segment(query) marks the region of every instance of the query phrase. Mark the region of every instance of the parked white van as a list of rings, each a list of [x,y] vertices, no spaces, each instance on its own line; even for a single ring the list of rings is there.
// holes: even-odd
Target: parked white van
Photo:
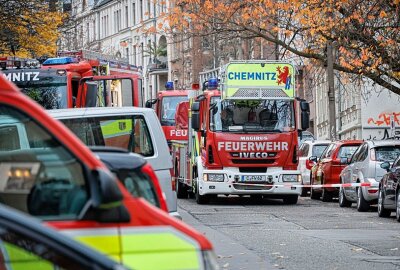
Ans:
[[[99,107],[97,108],[84,108],[53,110],[48,111],[52,117],[59,120],[71,130],[88,146],[107,146],[124,148],[131,152],[137,153],[143,156],[152,166],[160,182],[161,187],[166,196],[168,209],[171,215],[180,218],[177,208],[177,200],[176,193],[173,189],[171,174],[172,163],[167,142],[159,121],[153,109],[134,107]]]

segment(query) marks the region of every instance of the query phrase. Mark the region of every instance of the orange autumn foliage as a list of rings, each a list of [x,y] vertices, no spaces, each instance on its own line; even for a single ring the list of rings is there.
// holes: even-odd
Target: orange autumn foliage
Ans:
[[[171,0],[171,6],[167,18],[169,27],[163,31],[181,31],[194,36],[208,36],[215,34],[223,33],[223,37],[227,40],[237,37],[245,38],[261,38],[268,42],[278,44],[285,52],[314,60],[322,64],[326,64],[326,58],[325,51],[327,42],[332,41],[335,47],[336,57],[334,65],[335,70],[362,75],[400,95],[400,1],[366,0],[251,0],[242,1],[222,0]]]

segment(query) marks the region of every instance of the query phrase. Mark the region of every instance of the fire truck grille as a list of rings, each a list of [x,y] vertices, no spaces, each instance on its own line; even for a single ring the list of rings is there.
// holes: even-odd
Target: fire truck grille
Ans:
[[[234,183],[233,186],[235,189],[240,190],[269,190],[273,187],[271,186],[254,185],[239,185]],[[259,184],[261,183],[256,183]]]
[[[232,159],[232,163],[235,164],[273,164],[275,161],[275,159]]]
[[[241,88],[237,90],[237,92],[231,97],[238,98],[265,98],[276,97],[288,97],[288,96],[283,90],[279,89],[264,89],[260,88],[256,89],[248,88]]]

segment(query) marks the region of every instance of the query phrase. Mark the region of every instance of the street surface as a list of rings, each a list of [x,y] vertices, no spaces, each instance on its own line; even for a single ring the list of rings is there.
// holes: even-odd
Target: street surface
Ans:
[[[197,205],[195,201],[191,199],[179,200],[178,204],[184,221],[206,235],[214,245],[221,269],[285,269],[289,270],[308,269],[316,269],[320,270],[349,269],[355,270],[378,269],[383,270],[400,269],[400,224],[394,218],[394,212],[391,218],[378,218],[375,208],[369,212],[360,213],[355,209],[355,205],[351,208],[340,208],[337,201],[326,203],[308,198],[299,198],[298,205],[283,205],[281,200],[272,200],[265,199],[261,201],[252,200],[248,197],[228,197],[220,196],[217,201],[213,201],[208,205]]]

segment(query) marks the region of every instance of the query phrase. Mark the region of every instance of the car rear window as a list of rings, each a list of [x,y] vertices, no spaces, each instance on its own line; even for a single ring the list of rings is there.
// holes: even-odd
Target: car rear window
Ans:
[[[101,146],[118,147],[126,149],[131,152],[134,152],[142,155],[146,157],[154,155],[154,149],[148,126],[143,116],[139,115],[132,116],[116,115],[118,116],[97,117],[93,117],[69,119],[61,119],[62,122],[84,142],[87,146]]]
[[[312,155],[310,156],[318,156],[316,157],[320,158],[324,150],[327,148],[328,144],[323,144],[325,145],[320,144],[322,145],[314,145],[312,149]]]
[[[129,170],[123,170],[113,171],[122,183],[131,194],[135,197],[141,197],[156,207],[160,207],[160,205],[155,188],[149,176],[141,171],[141,167]]]
[[[360,146],[358,145],[345,145],[340,148],[338,155],[339,158],[344,157],[350,158],[358,148]]]
[[[386,161],[393,162],[400,154],[400,146],[385,146],[383,147],[377,147],[373,149],[375,152],[375,159],[373,160],[380,161]]]

